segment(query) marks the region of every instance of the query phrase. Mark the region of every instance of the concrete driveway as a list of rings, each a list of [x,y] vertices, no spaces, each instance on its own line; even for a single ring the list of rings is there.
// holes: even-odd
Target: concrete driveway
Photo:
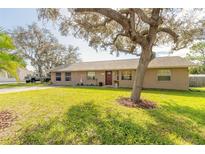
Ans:
[[[0,94],[8,93],[19,92],[27,91],[38,90],[49,89],[54,87],[39,87],[35,86],[37,87],[33,86],[35,87],[22,87],[8,88],[0,89]]]

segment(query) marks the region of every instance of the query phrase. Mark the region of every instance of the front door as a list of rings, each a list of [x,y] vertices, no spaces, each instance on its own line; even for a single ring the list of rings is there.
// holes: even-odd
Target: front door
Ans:
[[[108,85],[112,85],[112,71],[106,71],[105,74],[105,84]]]

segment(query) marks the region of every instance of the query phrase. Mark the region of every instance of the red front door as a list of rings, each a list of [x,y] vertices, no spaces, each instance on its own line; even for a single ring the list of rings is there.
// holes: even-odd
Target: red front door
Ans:
[[[105,74],[105,84],[108,85],[112,85],[112,71],[106,71]]]

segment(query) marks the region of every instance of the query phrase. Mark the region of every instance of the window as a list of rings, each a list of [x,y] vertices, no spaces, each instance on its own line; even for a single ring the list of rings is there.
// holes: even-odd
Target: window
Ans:
[[[95,80],[95,72],[88,72],[87,75],[87,79],[90,80]]]
[[[132,72],[130,71],[122,71],[121,78],[123,80],[132,80]]]
[[[157,80],[160,81],[170,81],[171,79],[171,70],[167,70],[163,69],[165,70],[159,70],[157,74]]]
[[[65,72],[65,81],[71,81],[71,72]]]
[[[58,72],[56,74],[56,81],[61,81],[61,74],[62,73]]]

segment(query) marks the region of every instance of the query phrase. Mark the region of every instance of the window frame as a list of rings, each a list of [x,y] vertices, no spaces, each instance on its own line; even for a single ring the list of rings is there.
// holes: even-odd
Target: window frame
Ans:
[[[129,70],[125,71],[121,71],[121,80],[132,80],[132,71],[127,71]],[[126,72],[130,72],[130,75],[125,75],[123,73]],[[130,78],[125,78],[125,76],[128,76],[126,77],[130,76],[128,77]]]
[[[171,69],[161,69],[157,71],[157,81],[162,82],[167,82],[171,81],[172,77],[172,74]],[[169,79],[166,79],[167,76]],[[160,71],[164,71],[164,72],[160,72]],[[168,72],[165,72],[166,70]],[[160,76],[161,78],[162,79],[159,78]],[[165,77],[164,79],[162,78]]]
[[[65,81],[71,81],[72,77],[71,79],[71,72],[65,72]],[[67,75],[68,74],[70,75]],[[68,79],[70,80],[67,80]]]
[[[62,73],[60,72],[56,72],[55,76],[56,75],[56,82],[57,81],[62,81]],[[56,74],[60,74],[61,75],[58,75]],[[58,78],[58,79],[57,80],[57,78]]]
[[[92,71],[88,71],[87,74],[87,80],[96,80],[96,72]],[[89,76],[89,73],[94,73],[94,76],[90,77],[92,76]]]

